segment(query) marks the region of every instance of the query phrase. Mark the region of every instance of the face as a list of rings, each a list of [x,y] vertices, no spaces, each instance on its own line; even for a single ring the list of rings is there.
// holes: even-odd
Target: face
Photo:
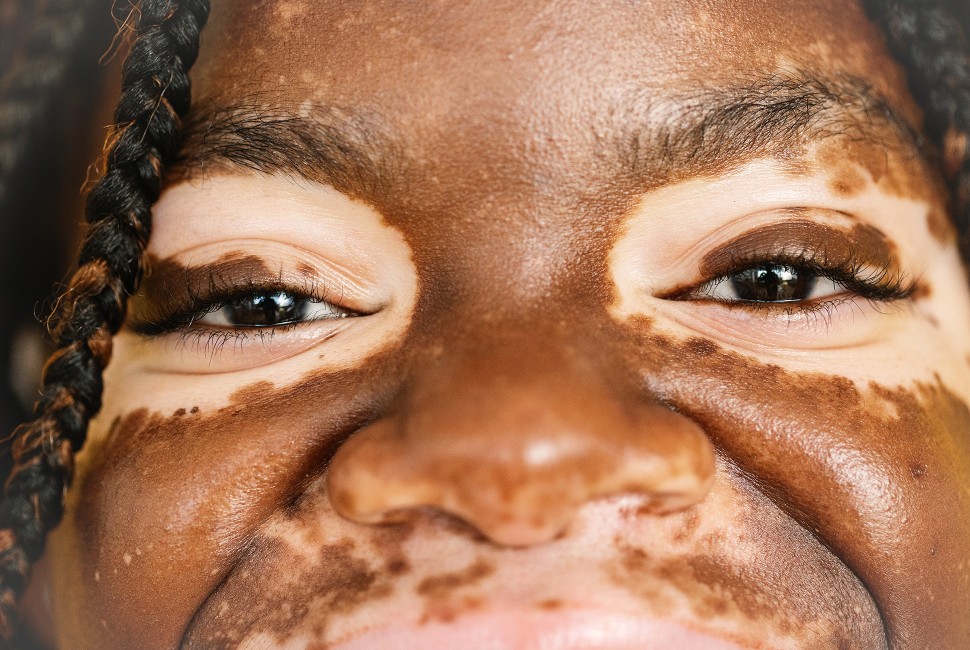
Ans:
[[[215,3],[198,65],[184,155],[156,208],[149,272],[107,370],[105,405],[80,456],[65,521],[52,537],[38,582],[62,648],[342,648],[484,647],[899,648],[958,647],[970,632],[970,297],[932,153],[919,145],[920,115],[878,33],[853,3],[655,0],[651,2],[327,2]]]

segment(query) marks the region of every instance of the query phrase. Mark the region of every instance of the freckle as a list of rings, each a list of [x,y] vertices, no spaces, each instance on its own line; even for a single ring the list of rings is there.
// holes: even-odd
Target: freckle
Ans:
[[[913,478],[918,482],[922,482],[922,479],[926,476],[927,472],[927,467],[924,463],[914,462],[910,464],[910,471]]]
[[[184,408],[180,408],[175,411],[173,415],[176,417],[180,417],[185,415],[186,413],[186,409]]]
[[[313,267],[305,262],[299,262],[296,267],[297,272],[305,276],[312,276],[316,273]]]
[[[549,599],[543,601],[539,603],[539,608],[545,610],[553,610],[560,609],[563,605],[563,601],[556,599]]]
[[[844,197],[856,194],[864,189],[867,181],[859,171],[848,166],[844,166],[837,173],[838,175],[829,181],[829,187],[834,193]]]
[[[915,300],[924,300],[928,298],[932,295],[932,288],[926,282],[920,282],[914,289],[911,297]]]
[[[685,342],[685,347],[688,352],[699,357],[706,357],[714,354],[719,350],[718,345],[709,339],[698,337],[693,337]]]
[[[386,571],[391,575],[398,576],[407,573],[411,568],[407,560],[403,558],[394,558],[387,562],[385,566]]]
[[[683,542],[693,536],[693,534],[698,528],[700,522],[696,511],[690,511],[684,515],[682,528],[675,533],[674,540],[678,542]]]
[[[422,596],[440,598],[459,588],[473,585],[494,572],[494,565],[480,559],[462,571],[430,576],[421,581],[416,588],[416,592]]]
[[[930,232],[934,239],[942,243],[948,243],[954,238],[954,231],[951,220],[945,212],[938,207],[933,207],[928,211],[927,218],[927,225]]]

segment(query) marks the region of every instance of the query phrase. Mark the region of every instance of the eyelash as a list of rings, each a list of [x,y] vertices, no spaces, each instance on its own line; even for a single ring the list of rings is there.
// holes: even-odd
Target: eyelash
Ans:
[[[667,297],[680,300],[704,298],[698,291],[744,272],[766,265],[788,266],[819,278],[827,278],[847,290],[875,304],[896,302],[909,299],[916,293],[918,286],[916,280],[898,271],[868,266],[858,261],[855,255],[848,255],[836,263],[828,260],[823,252],[803,250],[796,253],[756,254],[732,259],[728,269],[711,279],[687,289],[680,290]],[[830,314],[836,306],[852,299],[844,296],[835,296],[828,299],[800,302],[715,301],[725,307],[763,314],[767,317],[781,315],[792,317],[804,314]]]
[[[198,344],[212,356],[231,342],[257,341],[268,343],[275,335],[302,326],[301,322],[250,328],[222,328],[198,326],[196,321],[222,308],[232,301],[277,292],[285,292],[300,299],[327,302],[339,306],[341,302],[332,300],[329,292],[315,281],[308,279],[301,288],[283,280],[282,273],[270,281],[250,279],[240,281],[211,273],[204,288],[188,285],[184,294],[156,307],[155,312],[129,324],[137,334],[152,338],[178,332],[178,345]],[[740,273],[766,265],[786,266],[827,279],[874,304],[893,303],[911,298],[917,290],[917,281],[903,274],[883,268],[875,269],[859,263],[852,254],[835,264],[825,258],[824,253],[806,250],[795,253],[753,254],[732,259],[727,269],[711,279],[662,297],[677,300],[705,300],[701,291]],[[819,316],[828,323],[836,306],[853,299],[842,295],[827,299],[801,302],[769,302],[709,300],[731,309],[738,309],[771,317]],[[343,307],[351,315],[360,315]]]
[[[339,306],[341,301],[333,298],[327,290],[314,280],[307,279],[303,285],[298,287],[291,282],[283,280],[282,273],[271,281],[251,279],[231,279],[212,273],[207,277],[207,285],[203,288],[189,284],[183,296],[168,296],[169,300],[155,307],[154,312],[140,319],[132,321],[129,326],[135,333],[151,338],[177,333],[179,346],[198,344],[210,355],[215,355],[229,343],[235,341],[242,343],[254,340],[268,344],[276,334],[297,328],[306,323],[296,322],[262,327],[226,328],[197,325],[200,319],[223,308],[232,301],[280,292],[284,292],[300,299],[325,302]],[[351,309],[340,307],[351,315],[359,315]]]

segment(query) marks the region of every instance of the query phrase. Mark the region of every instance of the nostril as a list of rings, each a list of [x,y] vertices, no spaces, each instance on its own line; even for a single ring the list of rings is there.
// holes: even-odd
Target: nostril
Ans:
[[[547,408],[540,416],[476,421],[473,426],[413,416],[407,424],[396,418],[384,419],[357,433],[339,449],[330,466],[328,480],[331,501],[338,514],[360,523],[383,523],[407,519],[414,510],[434,509],[465,522],[495,543],[511,546],[532,545],[552,540],[568,527],[577,512],[586,502],[619,494],[636,494],[644,497],[645,509],[659,514],[684,509],[705,498],[714,477],[714,451],[705,433],[690,420],[654,403],[625,408],[622,417],[603,417],[590,421],[555,418]]]

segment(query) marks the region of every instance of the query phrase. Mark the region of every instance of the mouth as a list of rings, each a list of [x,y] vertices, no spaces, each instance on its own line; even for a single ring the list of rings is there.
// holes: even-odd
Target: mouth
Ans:
[[[655,619],[603,612],[580,610],[560,610],[545,612],[530,612],[494,610],[470,614],[449,622],[435,622],[424,624],[395,624],[366,631],[330,646],[330,650],[410,650],[416,648],[430,648],[476,650],[654,650],[675,648],[679,650],[742,650],[750,648],[726,639],[709,635],[679,624]]]

